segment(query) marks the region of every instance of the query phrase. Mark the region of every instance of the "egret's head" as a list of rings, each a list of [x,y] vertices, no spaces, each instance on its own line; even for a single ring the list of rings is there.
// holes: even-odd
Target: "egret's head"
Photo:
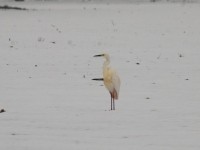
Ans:
[[[97,55],[93,56],[95,57],[103,57],[108,61],[110,61],[110,56],[106,53]]]

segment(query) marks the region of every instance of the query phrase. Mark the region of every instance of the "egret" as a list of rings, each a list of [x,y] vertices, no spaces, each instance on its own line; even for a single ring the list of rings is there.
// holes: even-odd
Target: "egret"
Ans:
[[[99,80],[103,81],[106,88],[109,92],[111,97],[111,110],[115,110],[115,99],[116,101],[119,97],[120,83],[120,79],[117,73],[114,69],[109,66],[110,62],[110,56],[107,54],[99,54],[101,55],[96,55],[93,57],[103,57],[105,58],[105,62],[103,64],[103,78],[97,78],[92,80],[96,80],[100,81]]]

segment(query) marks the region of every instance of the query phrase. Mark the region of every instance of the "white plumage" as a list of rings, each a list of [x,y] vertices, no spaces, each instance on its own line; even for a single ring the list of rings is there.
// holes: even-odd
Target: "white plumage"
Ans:
[[[103,54],[99,55],[95,55],[94,57],[104,57],[105,59],[105,61],[103,65],[103,81],[105,86],[109,92],[111,96],[111,110],[115,110],[115,100],[117,100],[119,96],[120,84],[120,79],[118,75],[114,69],[109,66],[110,62],[110,58],[108,54]]]

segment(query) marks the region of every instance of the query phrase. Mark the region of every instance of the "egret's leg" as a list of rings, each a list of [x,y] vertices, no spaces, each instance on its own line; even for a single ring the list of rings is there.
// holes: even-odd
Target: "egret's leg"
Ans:
[[[113,110],[115,110],[115,101],[113,97]]]
[[[112,106],[112,94],[111,97],[111,111],[113,107]]]

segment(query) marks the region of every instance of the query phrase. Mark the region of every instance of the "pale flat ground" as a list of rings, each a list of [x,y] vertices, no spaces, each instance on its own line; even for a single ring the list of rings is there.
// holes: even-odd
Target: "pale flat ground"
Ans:
[[[168,3],[120,5],[71,4],[65,3],[58,4],[20,3],[23,7],[36,9],[37,10],[21,11],[12,10],[8,11],[0,10],[0,103],[0,108],[4,108],[6,112],[0,114],[0,146],[2,150],[56,150],[104,150],[134,150],[200,150],[200,144],[200,58],[200,4],[178,4]],[[111,65],[118,70],[122,82],[119,99],[116,103],[116,111],[110,111],[110,99],[109,94],[102,85],[104,83],[92,81],[91,78],[102,77],[102,64],[104,60],[100,58],[93,58],[93,55],[102,53],[107,51],[111,56]]]

